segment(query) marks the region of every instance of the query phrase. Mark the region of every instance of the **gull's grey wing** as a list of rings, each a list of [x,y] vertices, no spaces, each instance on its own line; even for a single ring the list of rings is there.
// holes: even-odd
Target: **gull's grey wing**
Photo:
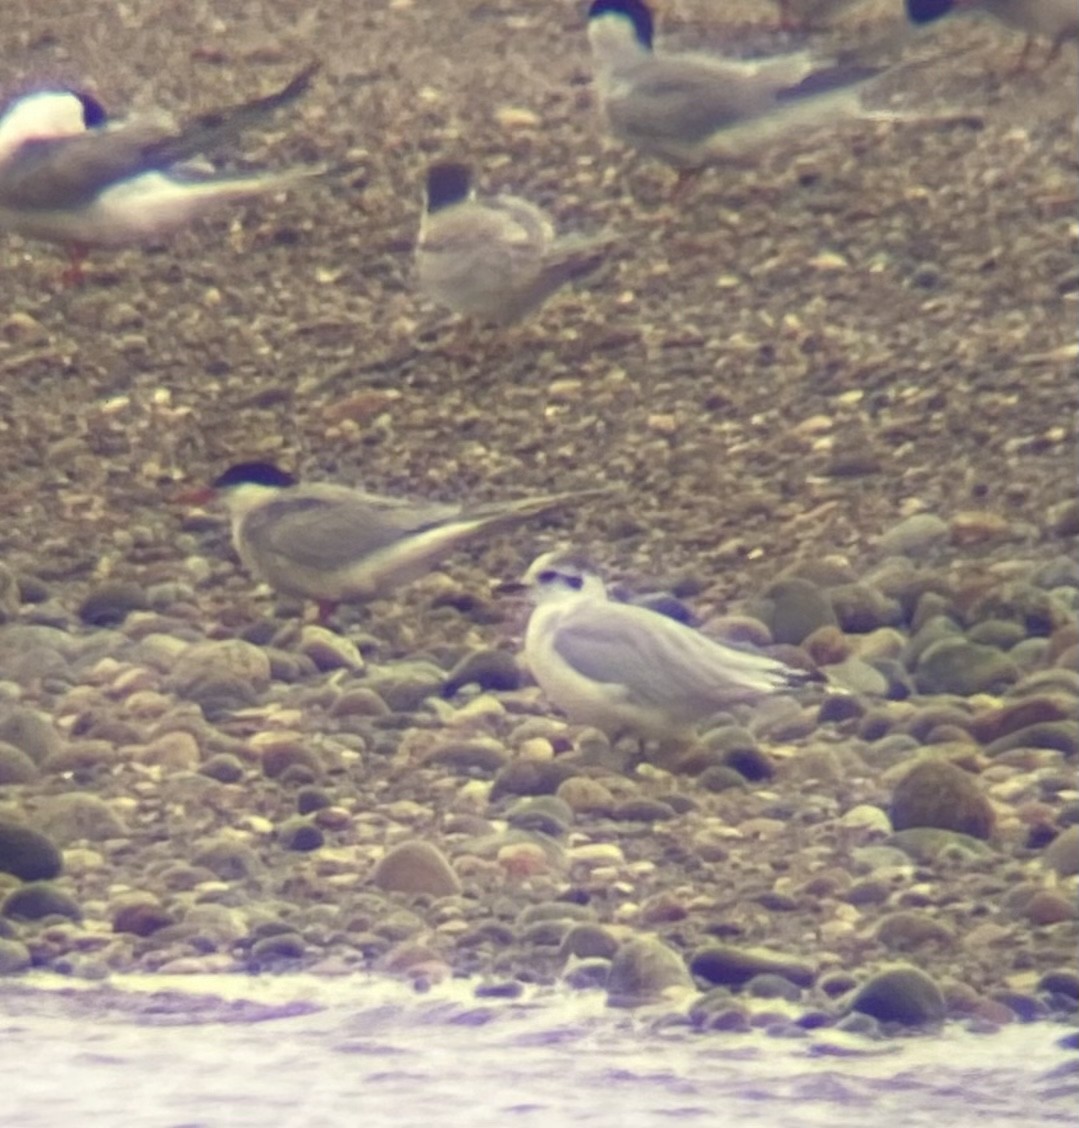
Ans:
[[[108,186],[143,172],[166,169],[228,139],[275,110],[297,98],[307,90],[318,65],[312,63],[282,88],[270,95],[197,117],[180,131],[168,130],[156,123],[136,122],[121,127],[96,129],[71,137],[26,140],[0,168],[0,207],[25,210],[68,210],[86,205]]]
[[[360,495],[345,500],[310,496],[291,497],[287,494],[253,510],[243,520],[242,535],[252,546],[255,554],[271,554],[295,565],[328,572],[347,567],[427,529],[454,520],[459,512],[456,507],[437,504],[413,504]]]
[[[554,650],[571,666],[590,680],[624,686],[630,696],[673,712],[682,708],[697,714],[772,692],[806,681],[804,674],[766,656],[737,650],[717,642],[680,623],[643,608],[625,604],[598,602],[582,602],[561,620],[553,641]]]

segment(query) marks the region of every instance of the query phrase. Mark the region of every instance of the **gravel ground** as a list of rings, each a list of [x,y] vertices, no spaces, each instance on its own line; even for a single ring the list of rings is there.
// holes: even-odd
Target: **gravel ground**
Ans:
[[[325,70],[296,112],[244,143],[237,167],[325,163],[332,171],[303,191],[183,233],[166,247],[94,254],[83,287],[63,287],[58,250],[7,236],[0,245],[0,465],[6,488],[0,562],[0,969],[47,966],[90,975],[121,968],[378,967],[418,979],[471,971],[501,991],[526,978],[606,985],[615,1001],[687,991],[701,1026],[792,1020],[769,993],[788,996],[800,1023],[963,1015],[986,1024],[1075,1011],[1077,797],[1075,488],[1076,54],[1012,75],[1018,39],[991,24],[957,21],[905,47],[916,67],[887,76],[876,95],[882,105],[979,115],[979,123],[860,124],[773,151],[753,169],[709,171],[676,209],[667,198],[674,176],[606,139],[593,109],[581,5],[498,2],[281,3],[93,8],[61,1],[7,18],[0,87],[14,92],[48,79],[90,84],[106,104],[191,112],[270,90],[313,56]],[[780,700],[719,721],[682,761],[662,766],[563,722],[528,683],[505,689],[526,609],[492,595],[492,582],[517,576],[540,549],[571,539],[631,592],[672,592],[710,629],[797,647],[865,692],[824,702]],[[476,501],[610,483],[622,491],[463,555],[395,600],[343,611],[325,632],[259,593],[231,555],[222,518],[174,503],[176,492],[253,455],[379,492]],[[602,273],[511,332],[465,331],[413,292],[410,255],[425,164],[436,155],[475,161],[483,188],[515,191],[550,209],[565,231],[617,230],[624,240]],[[673,39],[752,51],[791,44],[761,5],[732,3],[722,25],[702,0],[664,5]],[[873,38],[883,25],[858,14],[821,44]],[[906,978],[885,1006],[870,997],[895,963]]]

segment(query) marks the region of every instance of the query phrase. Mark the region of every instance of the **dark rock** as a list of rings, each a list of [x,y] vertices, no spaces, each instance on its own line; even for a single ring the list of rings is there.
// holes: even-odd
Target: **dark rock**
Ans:
[[[145,937],[173,924],[174,920],[170,913],[161,906],[153,903],[144,903],[124,906],[115,912],[112,920],[114,932],[134,934],[141,937]]]
[[[818,586],[804,579],[791,578],[778,581],[767,589],[759,610],[759,617],[768,627],[776,643],[800,644],[806,637],[821,627],[838,625],[830,600]]]
[[[277,840],[286,849],[299,852],[311,852],[324,846],[325,837],[321,828],[307,818],[298,815],[286,819],[277,829]]]
[[[484,649],[469,653],[453,668],[447,677],[443,689],[444,696],[451,697],[466,685],[475,684],[484,690],[511,691],[520,688],[522,681],[521,670],[515,656],[506,649]]]
[[[199,768],[200,773],[221,783],[231,784],[239,782],[245,774],[245,768],[243,762],[236,756],[230,753],[217,753],[205,761]]]
[[[554,794],[562,783],[574,774],[574,767],[557,760],[534,760],[521,758],[513,760],[500,771],[493,782],[490,798],[493,803],[508,795],[533,795]]]
[[[991,758],[1016,748],[1046,748],[1058,750],[1070,759],[1079,756],[1079,722],[1072,720],[1037,723],[1008,733],[996,739],[985,747],[985,754]]]
[[[976,645],[960,637],[941,639],[927,647],[919,657],[915,671],[915,681],[920,693],[951,693],[960,696],[968,696],[985,692],[999,692],[1019,678],[1019,669],[1008,656],[995,648]]]
[[[627,941],[620,946],[612,959],[607,987],[607,1004],[616,1007],[634,1007],[659,1001],[669,989],[691,989],[692,983],[684,962],[680,954],[656,939],[645,937]]]
[[[851,1010],[866,1014],[882,1022],[893,1022],[905,1025],[919,1025],[942,1021],[945,1016],[945,1000],[940,988],[928,974],[914,966],[898,966],[878,973],[857,990],[851,1004]]]
[[[273,935],[264,937],[253,944],[250,951],[251,962],[257,966],[286,961],[302,959],[306,953],[307,947],[301,936],[292,931],[284,931]]]
[[[608,961],[613,957],[619,946],[619,942],[604,926],[589,922],[581,922],[574,925],[564,934],[558,954],[563,961],[572,957],[580,959],[600,958]]]
[[[39,920],[52,916],[60,916],[79,921],[82,916],[81,910],[75,900],[69,895],[46,882],[42,881],[25,885],[11,892],[4,901],[0,912],[4,916],[14,919]]]
[[[993,807],[981,790],[975,777],[944,760],[926,760],[916,765],[899,782],[893,792],[888,814],[896,832],[915,827],[930,827],[954,831],[985,840],[991,836],[995,822]]]
[[[62,869],[62,858],[59,850],[47,836],[31,828],[4,820],[0,820],[0,871],[12,874],[24,881],[46,880],[58,876]]]
[[[149,603],[144,589],[139,584],[128,581],[108,581],[93,589],[79,605],[78,614],[84,623],[97,627],[109,627],[118,625],[133,611],[148,610]]]
[[[318,753],[304,744],[294,741],[280,741],[267,746],[262,753],[262,766],[264,775],[268,778],[279,779],[294,766],[301,766],[308,774],[311,780],[318,780],[324,773],[324,765]]]
[[[546,795],[517,800],[506,814],[506,819],[509,825],[521,830],[538,831],[554,838],[564,837],[573,825],[574,815],[572,808],[564,801],[555,796]]]
[[[759,974],[777,974],[801,987],[811,986],[816,970],[808,961],[778,951],[762,948],[744,948],[727,945],[709,945],[695,951],[690,961],[690,970],[695,977],[712,984],[739,987]]]
[[[832,587],[827,593],[840,628],[847,633],[865,634],[884,626],[892,626],[903,622],[902,607],[898,600],[886,596],[870,585],[858,582]]]

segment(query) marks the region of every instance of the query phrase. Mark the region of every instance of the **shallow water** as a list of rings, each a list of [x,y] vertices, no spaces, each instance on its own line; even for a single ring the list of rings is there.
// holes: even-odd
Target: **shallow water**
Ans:
[[[476,999],[467,984],[449,984],[422,996],[393,981],[297,976],[271,979],[134,977],[82,988],[56,978],[7,982],[0,993],[0,1109],[5,1123],[31,1128],[69,1123],[145,1128],[361,1125],[368,1128],[444,1125],[472,1128],[499,1125],[659,1125],[673,1123],[798,1126],[876,1125],[883,1128],[1032,1126],[1075,1123],[1079,1082],[1074,1053],[1058,1046],[1064,1027],[1018,1025],[988,1036],[952,1029],[941,1035],[876,1043],[824,1031],[796,1041],[758,1035],[693,1034],[680,1027],[657,1032],[638,1017],[606,1009],[601,995],[544,995],[522,1000]]]

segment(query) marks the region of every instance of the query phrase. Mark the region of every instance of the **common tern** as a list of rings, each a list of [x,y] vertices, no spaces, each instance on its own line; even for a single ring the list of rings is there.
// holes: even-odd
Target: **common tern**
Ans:
[[[462,315],[493,326],[504,327],[523,320],[566,283],[583,277],[601,266],[611,245],[610,238],[558,237],[550,218],[539,208],[519,197],[502,194],[481,201],[476,198],[470,169],[462,163],[447,162],[431,165],[426,176],[425,201],[415,253],[419,288],[437,303]]]
[[[115,246],[152,240],[171,233],[213,209],[287,187],[311,170],[236,174],[208,173],[187,163],[305,93],[317,68],[317,64],[305,68],[281,89],[265,97],[200,115],[183,128],[169,128],[159,121],[135,120],[113,124],[96,98],[70,90],[45,90],[27,94],[11,104],[0,119],[0,227],[33,238],[67,245],[72,259],[72,280],[77,280],[82,260],[91,246]]]
[[[722,709],[806,684],[817,677],[758,653],[740,650],[713,640],[687,625],[645,607],[609,600],[603,580],[576,554],[550,551],[536,559],[522,578],[536,605],[526,628],[525,657],[535,679],[548,698],[574,722],[591,725],[613,736],[625,732],[667,743],[684,739],[695,724]]]
[[[1025,43],[1017,63],[1017,69],[1023,66],[1036,39],[1049,39],[1051,46],[1045,63],[1051,62],[1059,53],[1064,43],[1069,40],[1079,40],[1079,3],[1075,0],[907,0],[906,6],[909,18],[914,24],[926,24],[951,13],[985,13],[1007,26],[1026,33]]]
[[[374,600],[430,571],[456,549],[477,538],[607,490],[567,492],[468,507],[374,495],[334,483],[301,483],[272,463],[250,462],[231,466],[207,488],[185,492],[183,500],[203,503],[218,496],[229,511],[233,544],[246,568],[280,594],[316,601],[323,621],[339,603]]]
[[[857,65],[823,65],[804,52],[751,61],[720,58],[706,54],[653,53],[654,20],[645,0],[592,0],[588,26],[598,99],[612,133],[627,144],[679,170],[679,190],[704,167],[721,162],[737,162],[781,139],[846,118],[883,116],[862,106],[861,95],[866,83],[880,73],[882,68]]]

